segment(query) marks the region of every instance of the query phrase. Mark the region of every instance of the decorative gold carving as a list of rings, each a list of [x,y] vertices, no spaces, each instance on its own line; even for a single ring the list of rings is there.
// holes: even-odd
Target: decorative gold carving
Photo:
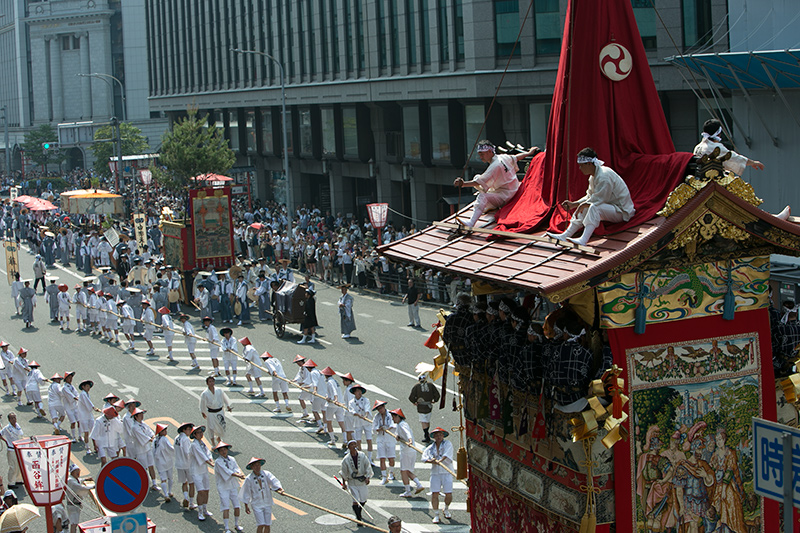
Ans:
[[[556,303],[563,301],[571,296],[589,288],[588,281],[584,281],[579,284],[573,285],[552,293],[548,293],[547,297],[551,302]]]
[[[708,211],[701,216],[685,231],[679,234],[667,245],[669,249],[674,250],[685,246],[687,255],[692,251],[696,252],[697,243],[707,242],[717,235],[725,239],[741,242],[746,240],[750,237],[749,233],[730,223],[713,212]]]
[[[800,237],[787,232],[776,227],[769,227],[764,233],[764,237],[768,240],[788,249],[796,251],[800,249]]]
[[[696,194],[710,183],[716,183],[738,197],[755,206],[760,206],[764,202],[757,197],[752,186],[744,181],[738,176],[732,172],[723,170],[722,163],[730,157],[730,152],[719,158],[719,149],[715,149],[712,153],[701,157],[699,163],[699,177],[689,176],[671,192],[663,208],[657,214],[665,217],[669,217],[691,200]]]

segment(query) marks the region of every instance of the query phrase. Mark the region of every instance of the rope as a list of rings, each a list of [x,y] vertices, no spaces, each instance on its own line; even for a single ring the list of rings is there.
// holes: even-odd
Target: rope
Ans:
[[[459,177],[463,179],[469,166],[469,163],[476,150],[478,142],[481,138],[486,124],[496,101],[501,87],[503,83],[512,59],[520,41],[522,33],[525,27],[535,0],[530,0],[529,4],[519,30],[518,34],[508,58],[504,69],[491,101],[486,112],[484,120],[480,127],[476,138],[469,155],[466,160]],[[461,192],[463,187],[459,187],[459,207],[461,203]],[[455,222],[459,224],[459,217],[457,211],[455,217]]]
[[[188,334],[183,331],[163,326],[158,324],[133,317],[126,317],[110,310],[104,310],[108,313],[124,320],[132,320],[143,324],[162,328],[186,336],[190,336],[221,348],[224,352],[233,353],[240,359],[265,372],[272,376],[284,381],[288,384],[337,406],[349,410],[347,406],[337,401],[330,400],[326,397],[306,388],[295,382],[287,378],[276,375],[269,369],[254,362],[248,360],[241,354],[234,350],[224,349],[220,343],[208,339],[195,334]],[[401,443],[413,449],[419,453],[424,452],[409,441],[398,439],[397,434],[388,429],[384,431],[389,435],[395,438]],[[440,462],[436,462],[455,477],[457,477],[456,473]],[[352,413],[355,416],[365,421],[372,422],[368,417]],[[99,308],[81,303],[76,303],[89,309],[99,309]]]
[[[355,523],[361,526],[385,533],[391,533],[386,530],[369,523],[358,520],[318,505],[288,493],[283,490],[276,492],[279,494],[322,511],[339,517]]]

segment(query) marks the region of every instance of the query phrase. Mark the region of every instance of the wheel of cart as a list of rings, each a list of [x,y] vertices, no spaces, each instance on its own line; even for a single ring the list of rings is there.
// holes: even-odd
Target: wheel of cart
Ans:
[[[276,310],[273,317],[273,325],[275,333],[278,338],[283,338],[285,333],[286,323],[282,312]]]

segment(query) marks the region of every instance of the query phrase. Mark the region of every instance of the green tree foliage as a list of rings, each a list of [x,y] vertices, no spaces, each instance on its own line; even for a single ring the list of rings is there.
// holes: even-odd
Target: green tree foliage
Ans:
[[[27,133],[24,138],[23,147],[26,156],[45,169],[46,173],[48,164],[58,164],[62,162],[66,159],[66,154],[60,150],[53,148],[44,151],[42,144],[47,142],[55,144],[58,142],[58,134],[56,129],[52,126],[48,124],[42,124],[37,128]]]
[[[196,108],[189,107],[188,116],[174,124],[173,128],[163,136],[160,154],[160,162],[163,168],[155,169],[154,173],[157,180],[162,184],[174,190],[189,189],[194,183],[191,178],[205,173],[227,174],[235,162],[236,157],[224,137],[222,131],[213,125],[209,126],[207,114],[199,118]]]
[[[680,404],[681,400],[679,393],[674,389],[665,387],[641,391],[636,394],[634,407],[636,418],[635,423],[640,432],[639,438],[643,446],[646,432],[653,425],[660,427],[663,443],[668,443],[669,435],[674,431],[675,413],[675,407]]]
[[[94,170],[103,177],[111,177],[112,174],[109,165],[109,158],[116,157],[115,129],[109,124],[98,129],[95,133],[95,143],[91,146],[95,157]],[[122,140],[122,155],[125,156],[146,153],[149,151],[149,144],[139,128],[129,123],[120,123],[120,133]]]

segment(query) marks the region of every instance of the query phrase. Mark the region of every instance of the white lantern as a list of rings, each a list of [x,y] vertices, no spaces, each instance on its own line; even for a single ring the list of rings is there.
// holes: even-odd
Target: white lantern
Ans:
[[[366,205],[371,223],[376,229],[381,229],[386,225],[388,214],[388,203],[374,203]]]
[[[23,477],[24,484],[34,504],[39,507],[50,506],[60,503],[63,498],[68,472],[71,445],[69,439],[64,436],[41,436],[18,440],[13,443]]]

